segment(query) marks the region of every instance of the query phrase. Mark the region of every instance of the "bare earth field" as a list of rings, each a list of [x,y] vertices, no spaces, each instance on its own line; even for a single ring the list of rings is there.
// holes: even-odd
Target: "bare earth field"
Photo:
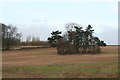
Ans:
[[[3,78],[117,78],[118,76],[118,46],[108,46],[106,47],[100,49],[102,49],[102,53],[96,54],[85,54],[67,55],[59,55],[57,54],[57,50],[54,48],[50,48],[32,49],[20,50],[4,51],[2,55],[3,57]]]

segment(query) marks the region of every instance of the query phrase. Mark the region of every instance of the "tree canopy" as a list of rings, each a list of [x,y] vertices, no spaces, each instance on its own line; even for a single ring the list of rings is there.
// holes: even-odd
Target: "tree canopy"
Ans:
[[[48,38],[48,42],[50,43],[51,47],[56,47],[57,45],[57,41],[61,38],[63,37],[59,35],[62,33],[58,30],[59,31],[52,31],[51,35],[53,36],[49,37]]]

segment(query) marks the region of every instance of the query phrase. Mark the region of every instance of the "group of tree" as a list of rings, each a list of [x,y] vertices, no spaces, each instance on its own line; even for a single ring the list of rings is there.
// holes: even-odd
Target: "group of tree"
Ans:
[[[13,46],[15,46],[19,44],[20,42],[21,34],[17,32],[17,28],[14,26],[10,25],[6,25],[2,23],[0,23],[0,26],[2,30],[2,32],[0,32],[0,33],[2,36],[2,50],[9,50],[13,48]]]
[[[51,45],[53,47],[57,46],[58,54],[68,54],[79,53],[77,54],[86,53],[97,53],[101,52],[100,47],[106,46],[106,43],[105,42],[100,40],[98,37],[94,36],[93,35],[94,31],[92,26],[90,25],[87,26],[85,30],[82,29],[84,28],[75,23],[69,23],[71,24],[67,24],[66,27],[66,31],[64,35],[63,36],[59,35],[62,33],[59,31],[53,31],[51,34],[52,36],[48,38],[48,41]]]

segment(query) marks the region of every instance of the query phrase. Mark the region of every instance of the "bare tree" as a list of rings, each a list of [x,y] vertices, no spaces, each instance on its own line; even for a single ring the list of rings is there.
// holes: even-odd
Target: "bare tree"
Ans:
[[[31,40],[31,36],[29,36],[26,38],[26,42],[30,42]]]
[[[1,24],[0,28],[1,26],[2,28],[2,34],[1,32],[2,36],[2,49],[4,50],[8,50],[12,49],[13,46],[17,45],[20,41],[21,34],[17,32],[17,28],[11,25],[6,25],[2,23]]]
[[[36,39],[34,35],[32,38],[33,43],[35,40],[36,42]]]

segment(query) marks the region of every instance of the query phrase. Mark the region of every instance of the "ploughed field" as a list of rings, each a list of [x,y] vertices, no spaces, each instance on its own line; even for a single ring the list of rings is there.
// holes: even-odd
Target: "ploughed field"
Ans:
[[[119,70],[118,69],[118,46],[106,46],[108,47],[101,48],[102,52],[98,54],[82,54],[64,55],[58,55],[57,52],[56,48],[47,48],[33,49],[17,50],[7,51],[3,51],[2,55],[3,59],[3,67],[2,71],[3,78],[117,78]]]

